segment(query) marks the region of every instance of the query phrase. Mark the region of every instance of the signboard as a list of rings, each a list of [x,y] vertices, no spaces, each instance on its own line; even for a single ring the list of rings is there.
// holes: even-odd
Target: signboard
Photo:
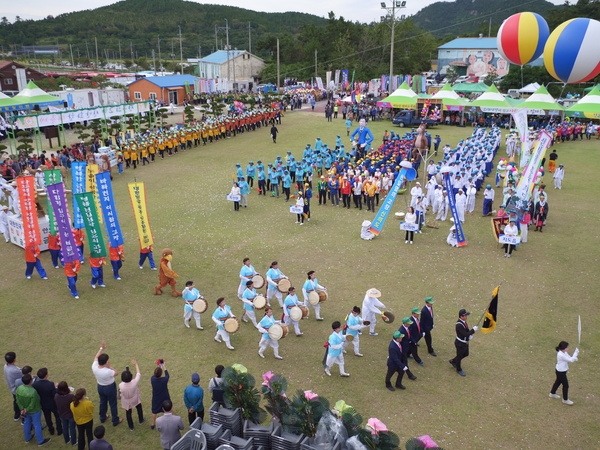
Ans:
[[[22,248],[25,248],[25,238],[22,220],[20,217],[13,215],[8,215],[8,223],[10,242]],[[38,221],[41,234],[41,242],[39,245],[40,251],[46,251],[48,247],[49,221],[47,215],[43,218],[39,218]]]

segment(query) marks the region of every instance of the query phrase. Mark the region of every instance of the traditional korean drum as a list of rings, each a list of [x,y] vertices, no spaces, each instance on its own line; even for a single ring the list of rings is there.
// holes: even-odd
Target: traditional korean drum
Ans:
[[[277,287],[279,291],[279,292],[287,294],[290,287],[291,287],[291,283],[289,279],[288,279],[283,278],[278,281]]]
[[[265,297],[261,295],[257,295],[253,300],[253,304],[255,309],[260,310],[264,309],[267,303],[266,299]]]
[[[194,301],[192,307],[194,311],[200,313],[204,313],[208,308],[208,304],[206,300],[202,298],[198,298],[198,299]]]
[[[308,296],[308,300],[311,305],[317,305],[319,302],[319,294],[315,291],[311,291]]]
[[[290,309],[290,317],[293,321],[297,322],[302,319],[303,315],[302,311],[299,306],[295,306]]]
[[[264,286],[265,282],[264,278],[260,275],[256,274],[252,279],[254,288],[259,289],[260,289]]]
[[[278,324],[274,324],[268,329],[268,333],[270,338],[277,341],[283,338],[288,334],[288,330],[287,326]]]
[[[325,290],[322,290],[318,291],[319,298],[319,302],[323,302],[327,300],[328,299],[328,295],[326,291]]]
[[[225,330],[229,333],[232,334],[236,333],[239,330],[240,326],[240,321],[236,318],[229,318],[225,321],[224,326]]]

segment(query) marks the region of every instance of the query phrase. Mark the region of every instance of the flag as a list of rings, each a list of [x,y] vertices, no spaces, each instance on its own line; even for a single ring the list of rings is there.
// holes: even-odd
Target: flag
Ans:
[[[496,326],[498,298],[499,287],[498,285],[494,290],[492,294],[492,299],[484,315],[484,321],[480,331],[485,334],[486,334],[495,330]]]

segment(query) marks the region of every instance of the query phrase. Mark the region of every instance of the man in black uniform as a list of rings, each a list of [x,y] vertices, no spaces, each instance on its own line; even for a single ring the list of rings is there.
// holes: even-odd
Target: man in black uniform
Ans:
[[[461,309],[458,314],[460,319],[456,323],[456,340],[455,338],[456,355],[454,359],[449,360],[450,364],[456,369],[459,375],[466,376],[461,366],[461,361],[469,355],[469,345],[468,343],[474,333],[479,329],[476,325],[470,330],[467,321],[467,316],[471,314],[464,309]]]
[[[431,356],[437,356],[432,346],[432,341],[431,332],[434,327],[433,298],[430,296],[425,299],[426,304],[421,311],[421,321],[420,323],[424,338],[427,346],[428,352]]]

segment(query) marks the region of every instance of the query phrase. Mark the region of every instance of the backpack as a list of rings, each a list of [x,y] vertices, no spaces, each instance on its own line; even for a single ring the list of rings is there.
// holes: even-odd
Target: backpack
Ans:
[[[214,387],[212,391],[212,400],[213,402],[217,402],[222,405],[224,404],[224,391],[221,386],[222,385],[218,384],[215,378],[211,378],[211,383],[213,383]]]

